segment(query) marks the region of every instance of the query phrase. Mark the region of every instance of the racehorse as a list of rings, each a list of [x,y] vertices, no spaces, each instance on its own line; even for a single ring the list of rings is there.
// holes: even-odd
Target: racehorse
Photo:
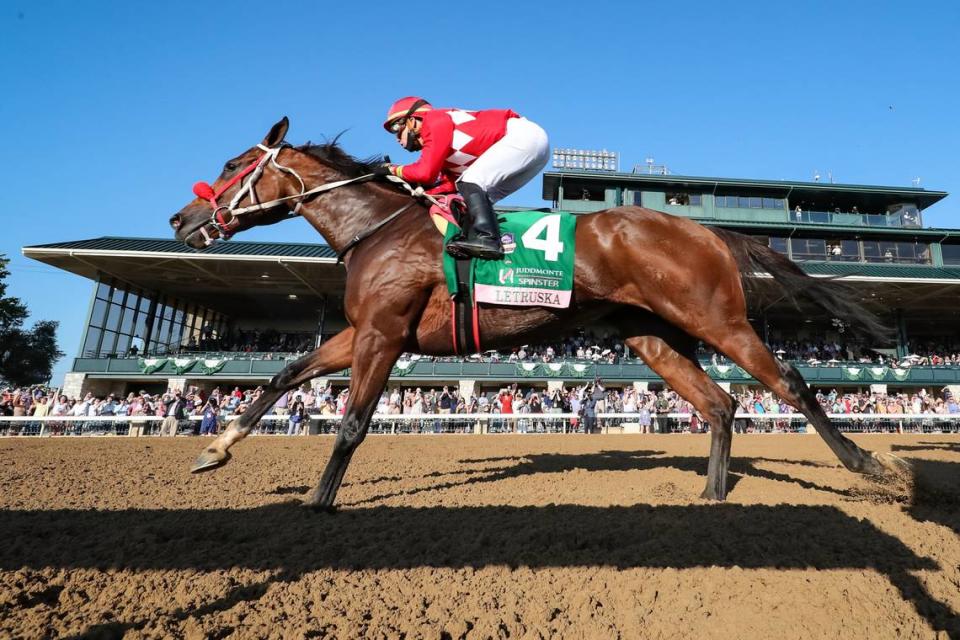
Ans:
[[[875,336],[886,336],[885,327],[859,303],[847,284],[809,277],[790,260],[753,238],[641,207],[625,206],[578,216],[573,298],[569,309],[484,306],[479,313],[480,334],[490,348],[516,346],[600,320],[615,327],[627,347],[697,409],[710,426],[711,442],[704,499],[723,500],[727,493],[727,479],[736,401],[703,371],[695,353],[698,339],[715,348],[784,400],[801,411],[839,459],[851,471],[872,476],[895,475],[901,462],[892,456],[868,452],[841,434],[829,419],[797,370],[774,356],[751,327],[747,317],[745,278],[767,272],[785,295],[808,298],[832,316]],[[360,161],[345,153],[336,142],[295,147],[284,142],[290,124],[285,117],[273,126],[262,142],[228,161],[214,184],[199,183],[193,188],[198,197],[169,219],[177,239],[198,250],[256,225],[273,224],[295,214],[302,215],[343,259],[346,270],[344,310],[350,326],[274,376],[260,397],[200,454],[192,471],[212,469],[229,461],[228,449],[245,436],[282,394],[314,378],[351,368],[350,396],[331,456],[318,484],[306,500],[307,506],[330,511],[354,451],[365,438],[377,402],[398,357],[406,351],[438,356],[454,355],[451,305],[441,264],[442,240],[423,203],[395,184],[371,179],[372,161]]]

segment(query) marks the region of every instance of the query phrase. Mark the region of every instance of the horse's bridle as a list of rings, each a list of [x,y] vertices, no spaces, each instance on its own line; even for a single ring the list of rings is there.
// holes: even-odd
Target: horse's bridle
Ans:
[[[216,238],[210,234],[215,230],[219,239],[227,240],[232,236],[238,223],[238,216],[249,212],[270,208],[284,200],[303,197],[306,193],[305,183],[296,171],[277,162],[277,157],[281,151],[290,145],[283,143],[271,148],[261,144],[256,146],[264,152],[236,175],[224,184],[216,191],[206,182],[197,182],[193,187],[193,191],[196,196],[209,202],[213,210],[210,220],[199,229],[208,247]],[[301,193],[291,197],[260,204],[256,191],[256,184],[268,163],[280,171],[293,175],[299,181]],[[219,198],[234,185],[241,181],[241,185],[228,204],[224,205],[218,203]],[[247,195],[253,205],[241,208],[237,206]],[[291,215],[298,215],[302,200],[294,208]],[[242,180],[249,175],[248,180]]]
[[[298,199],[290,214],[290,218],[299,215],[302,204],[310,196],[351,184],[370,180],[375,177],[373,173],[329,183],[307,190],[304,181],[296,171],[277,162],[277,157],[281,151],[292,145],[282,142],[273,148],[261,144],[256,146],[264,152],[216,191],[208,183],[201,181],[194,184],[193,193],[198,197],[209,202],[213,211],[210,220],[196,230],[203,235],[206,246],[210,246],[218,239],[225,241],[232,237],[239,223],[238,217],[248,213],[270,209],[291,200]],[[256,196],[256,184],[268,164],[280,171],[294,176],[300,184],[300,193],[261,203]],[[356,236],[339,254],[339,260],[358,243],[384,226],[413,204],[415,199],[371,228]],[[387,179],[403,186],[413,198],[425,198],[435,204],[439,204],[437,200],[427,193],[419,186],[415,188],[401,178],[387,174]],[[249,176],[226,206],[219,204],[218,199],[235,184]],[[245,207],[236,206],[248,195],[252,204]],[[215,230],[218,236],[210,235]]]

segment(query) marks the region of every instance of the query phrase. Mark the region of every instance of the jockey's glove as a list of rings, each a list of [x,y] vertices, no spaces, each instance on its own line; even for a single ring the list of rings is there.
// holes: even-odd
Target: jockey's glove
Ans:
[[[386,163],[377,165],[372,168],[371,172],[374,176],[381,177],[394,174],[393,165]]]

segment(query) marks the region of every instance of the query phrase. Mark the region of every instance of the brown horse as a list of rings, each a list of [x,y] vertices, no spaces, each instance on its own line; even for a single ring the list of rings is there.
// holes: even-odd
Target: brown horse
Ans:
[[[828,313],[876,334],[884,329],[839,283],[811,278],[788,259],[751,238],[648,209],[621,207],[580,216],[576,228],[576,256],[573,301],[569,310],[486,306],[478,314],[482,337],[490,347],[515,346],[602,319],[617,328],[626,345],[701,413],[710,426],[711,444],[705,499],[724,500],[736,402],[703,371],[694,352],[698,339],[714,347],[802,413],[850,471],[876,476],[894,472],[899,461],[863,450],[834,427],[799,373],[770,352],[748,323],[743,277],[766,270],[787,294],[804,294]],[[355,448],[363,441],[378,399],[401,352],[414,352],[437,356],[452,355],[451,310],[441,265],[442,241],[422,204],[392,183],[368,180],[372,164],[353,159],[333,143],[295,148],[283,143],[289,124],[285,117],[270,130],[263,142],[227,162],[215,184],[194,187],[199,196],[169,220],[178,239],[197,249],[249,227],[277,222],[297,211],[341,254],[347,247],[344,307],[349,327],[279,373],[256,402],[199,455],[194,471],[217,467],[229,460],[228,448],[244,437],[283,393],[314,378],[350,367],[352,373],[348,403],[329,463],[306,504],[330,510]],[[394,214],[394,218],[359,243],[350,243]],[[339,187],[317,193],[312,184]],[[230,207],[216,202],[230,197]]]

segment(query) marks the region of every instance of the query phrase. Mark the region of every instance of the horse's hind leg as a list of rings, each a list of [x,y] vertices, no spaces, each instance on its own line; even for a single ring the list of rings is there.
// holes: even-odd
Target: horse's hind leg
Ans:
[[[805,415],[819,434],[847,469],[862,474],[883,475],[889,470],[874,454],[861,448],[842,434],[832,423],[817,401],[814,393],[794,367],[777,359],[761,341],[745,319],[737,324],[727,324],[726,331],[713,344],[769,389]]]
[[[246,412],[230,423],[227,429],[202,451],[191,470],[197,472],[213,469],[226,463],[229,459],[228,449],[234,444],[248,435],[251,430],[284,393],[314,378],[349,367],[351,362],[354,328],[347,328],[321,345],[317,350],[292,363],[275,376],[267,386],[260,397],[252,403]]]
[[[727,492],[727,480],[731,449],[732,429],[736,405],[735,400],[710,378],[700,366],[695,354],[695,340],[677,329],[664,324],[656,330],[657,335],[646,335],[627,338],[625,342],[630,349],[641,358],[684,398],[692,403],[710,425],[711,446],[706,485],[701,497],[714,500],[724,500]]]

